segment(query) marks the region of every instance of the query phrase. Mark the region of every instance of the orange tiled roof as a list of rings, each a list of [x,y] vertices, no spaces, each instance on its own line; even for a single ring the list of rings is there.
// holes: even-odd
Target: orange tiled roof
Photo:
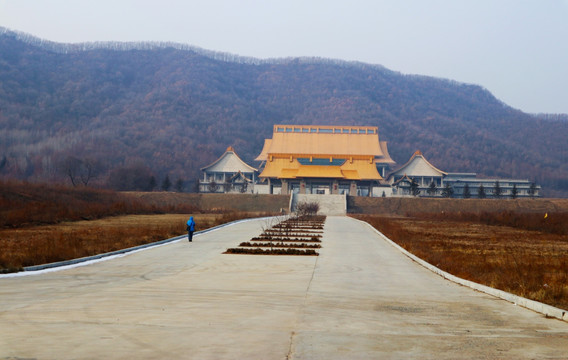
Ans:
[[[261,152],[257,157],[255,160],[258,161],[266,161],[268,158],[268,150],[269,150],[272,139],[265,139],[262,151]]]
[[[259,155],[256,160],[267,160],[270,154],[288,155],[286,154],[301,155],[326,156],[370,156],[390,158],[389,154],[384,152],[379,142],[378,127],[350,126],[337,126],[275,125],[272,139],[266,139],[262,152]]]
[[[379,144],[383,153],[383,157],[378,160],[382,163],[385,163],[394,164],[395,162],[391,157],[388,151],[387,144],[387,142],[385,141],[379,141]]]
[[[290,160],[290,158],[277,157],[267,161],[264,170],[259,176],[262,178],[282,178],[286,179],[301,178],[333,178],[353,180],[381,180],[382,178],[378,172],[375,163],[369,159],[362,159],[346,160],[343,165],[339,166],[331,165],[302,165],[295,159]]]
[[[289,160],[283,159],[275,159],[272,161],[267,161],[265,166],[259,177],[272,178],[281,178],[283,177],[282,173],[283,169],[289,168],[290,164]]]
[[[340,166],[329,166],[307,165],[309,166],[300,165],[299,169],[295,176],[297,178],[342,178],[343,176]]]
[[[357,170],[342,170],[342,174],[344,179],[351,180],[361,180],[361,178]]]

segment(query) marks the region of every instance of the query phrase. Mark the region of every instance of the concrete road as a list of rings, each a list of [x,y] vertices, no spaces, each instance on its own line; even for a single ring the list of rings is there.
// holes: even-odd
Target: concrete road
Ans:
[[[568,323],[552,319],[447,281],[411,261],[366,226],[348,217],[327,217],[320,257],[225,255],[223,251],[259,234],[267,221],[257,220],[238,224],[196,237],[193,243],[177,242],[107,261],[66,270],[31,276],[0,278],[0,359],[327,359],[568,359]]]

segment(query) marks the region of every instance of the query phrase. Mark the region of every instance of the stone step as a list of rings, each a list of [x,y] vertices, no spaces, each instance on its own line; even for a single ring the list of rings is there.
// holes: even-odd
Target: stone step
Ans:
[[[297,204],[305,202],[309,203],[316,202],[318,203],[320,208],[318,212],[319,215],[345,215],[347,207],[346,195],[314,194],[292,194],[290,204],[290,211],[295,212]]]

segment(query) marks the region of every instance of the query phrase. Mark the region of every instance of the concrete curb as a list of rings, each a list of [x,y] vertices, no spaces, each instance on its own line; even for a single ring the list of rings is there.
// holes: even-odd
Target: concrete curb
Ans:
[[[51,263],[39,265],[24,267],[22,272],[31,272],[66,266],[73,265],[89,261],[97,260],[108,257],[118,255],[126,254],[131,252],[138,251],[158,246],[177,241],[187,238],[187,235],[181,235],[175,237],[159,241],[137,246],[101,254],[74,259]],[[197,236],[203,234],[228,226],[247,221],[256,220],[268,219],[269,217],[265,218],[254,218],[238,220],[200,231],[195,232],[193,236]]]
[[[364,223],[377,233],[381,237],[408,257],[422,266],[446,279],[456,283],[507,301],[542,314],[547,317],[551,317],[568,322],[568,311],[522,297],[500,290],[463,279],[448,273],[436,267],[412,254],[394,242],[372,226],[364,221],[358,220]]]
[[[51,263],[33,266],[29,266],[23,268],[25,272],[43,270],[51,268],[66,266],[99,259],[111,256],[123,254],[139,250],[172,242],[176,240],[180,240],[187,235],[182,235],[175,237],[160,241],[137,246],[106,253],[85,257],[74,259]],[[195,233],[197,236],[198,232]]]

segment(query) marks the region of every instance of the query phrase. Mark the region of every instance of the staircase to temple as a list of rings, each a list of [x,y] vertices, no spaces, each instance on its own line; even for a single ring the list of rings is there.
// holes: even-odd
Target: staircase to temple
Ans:
[[[308,202],[307,203],[317,202],[320,208],[318,212],[319,215],[346,215],[347,205],[346,195],[334,195],[324,194],[320,195],[316,194],[292,194],[290,201],[290,212],[294,212],[298,203]]]

